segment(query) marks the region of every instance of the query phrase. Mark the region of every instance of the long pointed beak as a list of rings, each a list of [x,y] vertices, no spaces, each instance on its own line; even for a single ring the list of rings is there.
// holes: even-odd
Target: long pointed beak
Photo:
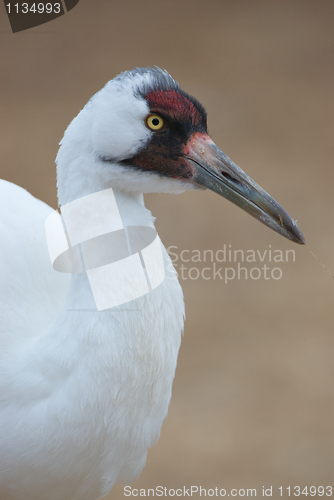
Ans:
[[[292,241],[301,244],[305,244],[305,240],[303,235],[295,222],[279,204],[226,155],[217,147],[207,134],[196,133],[191,136],[184,149],[184,157],[195,174],[189,181],[196,185],[209,189],[224,197],[278,233]]]

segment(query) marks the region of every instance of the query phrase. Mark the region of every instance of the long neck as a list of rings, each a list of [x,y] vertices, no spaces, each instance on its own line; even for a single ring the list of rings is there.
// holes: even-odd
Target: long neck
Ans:
[[[88,110],[87,106],[71,123],[64,136],[57,158],[57,176],[59,204],[64,208],[68,204],[74,201],[111,188],[116,201],[117,207],[126,232],[128,227],[143,226],[154,228],[154,219],[150,211],[145,207],[142,192],[125,191],[119,186],[118,164],[103,164],[95,157],[91,142],[91,129]],[[87,274],[72,275],[70,290],[65,308],[70,309],[86,308],[90,310],[94,309],[94,302]],[[126,174],[122,176],[123,186],[128,187]],[[95,250],[99,252],[99,247]],[[83,224],[87,223],[83,220]]]
[[[68,294],[63,309],[58,317],[43,335],[38,338],[37,343],[40,347],[35,351],[37,357],[40,348],[43,349],[43,345],[48,345],[48,342],[52,342],[56,349],[62,349],[66,345],[73,346],[88,341],[93,332],[98,331],[102,342],[106,339],[108,344],[110,334],[116,327],[112,326],[115,322],[119,326],[124,320],[131,321],[141,308],[140,304],[142,300],[146,301],[145,296],[131,303],[131,307],[127,304],[98,313],[87,272],[78,274],[72,274]],[[139,193],[123,193],[114,191],[117,204],[125,229],[132,226],[139,226],[154,227],[153,218],[150,211],[144,206],[143,195]]]

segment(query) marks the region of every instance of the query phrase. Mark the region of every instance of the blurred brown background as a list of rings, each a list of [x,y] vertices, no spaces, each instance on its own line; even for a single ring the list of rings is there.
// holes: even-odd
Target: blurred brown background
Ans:
[[[92,95],[119,72],[138,66],[156,65],[166,68],[186,91],[196,96],[208,110],[210,134],[217,144],[296,218],[309,246],[330,269],[334,270],[333,130],[334,122],[333,72],[334,2],[321,0],[181,0],[122,0],[81,0],[73,10],[59,19],[22,33],[12,34],[3,3],[0,7],[1,101],[1,177],[16,183],[55,207],[56,199],[54,158],[64,129]],[[258,488],[259,497],[263,486],[334,485],[334,324],[333,311],[334,281],[305,248],[290,243],[221,198],[209,192],[189,192],[182,195],[146,195],[146,203],[157,218],[157,228],[165,246],[174,245],[181,249],[220,249],[225,244],[233,249],[295,249],[297,261],[279,264],[284,274],[280,280],[234,280],[226,285],[219,280],[183,280],[187,318],[169,412],[158,445],[149,451],[146,469],[132,486],[138,488],[197,486],[208,488]],[[124,499],[122,485],[117,485],[107,499]]]

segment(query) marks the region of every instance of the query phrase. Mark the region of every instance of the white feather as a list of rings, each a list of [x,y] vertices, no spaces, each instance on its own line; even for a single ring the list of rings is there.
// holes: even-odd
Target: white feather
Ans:
[[[0,398],[0,500],[94,500],[108,493],[115,481],[129,481],[139,474],[145,463],[147,450],[158,439],[162,423],[167,413],[183,326],[184,308],[182,291],[168,255],[164,249],[166,277],[162,284],[150,293],[118,308],[99,312],[90,312],[92,297],[86,274],[72,275],[70,285],[66,274],[56,273],[51,266],[44,234],[44,223],[52,209],[17,186],[1,180],[0,185],[1,278],[0,285],[1,331]],[[164,179],[154,174],[132,171],[117,164],[117,160],[127,157],[148,141],[151,133],[142,122],[149,109],[143,99],[133,93],[134,87],[148,82],[149,73],[112,81],[91,100],[67,129],[57,158],[59,202],[64,204],[86,195],[109,187],[113,188],[124,226],[154,226],[152,214],[145,208],[142,193],[152,191],[180,192],[189,186],[179,181]],[[100,161],[99,156],[107,156],[115,159],[114,163]]]

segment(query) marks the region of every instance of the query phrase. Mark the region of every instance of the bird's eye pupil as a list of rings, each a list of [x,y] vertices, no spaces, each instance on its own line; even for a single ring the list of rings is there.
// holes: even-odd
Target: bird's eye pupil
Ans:
[[[159,124],[159,119],[158,118],[154,118],[152,121],[152,123],[154,126],[158,126]]]

